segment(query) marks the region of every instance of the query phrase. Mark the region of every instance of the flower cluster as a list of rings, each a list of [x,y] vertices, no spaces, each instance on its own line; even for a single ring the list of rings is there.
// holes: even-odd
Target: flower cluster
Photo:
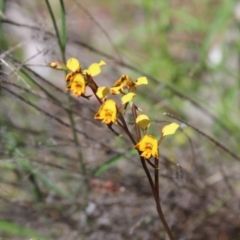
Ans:
[[[101,66],[103,66],[107,64],[103,61],[98,62],[100,63],[94,63],[89,66],[88,69],[82,70],[82,67],[80,62],[75,58],[70,58],[65,65],[56,61],[50,63],[49,66],[56,69],[65,70],[68,72],[65,78],[67,83],[67,85],[66,90],[71,91],[74,96],[78,97],[82,96],[88,98],[90,97],[86,95],[86,86],[88,86],[89,82],[90,81],[92,77],[97,76],[100,72],[101,74]]]
[[[101,105],[94,118],[100,120],[111,128],[112,123],[117,124],[127,133],[130,134],[126,123],[123,116],[126,111],[128,106],[134,107],[134,109],[140,109],[133,103],[133,99],[136,95],[135,91],[139,86],[148,84],[147,78],[143,76],[135,80],[131,79],[129,76],[124,74],[109,88],[105,86],[98,87],[97,83],[92,78],[101,73],[101,67],[106,64],[103,60],[98,63],[94,63],[89,66],[88,69],[83,70],[80,62],[74,58],[70,58],[65,65],[55,61],[50,63],[49,66],[58,69],[66,70],[67,72],[66,78],[67,85],[66,89],[72,92],[72,95],[79,97],[81,96],[87,98],[91,97],[86,95],[86,87],[88,86],[99,101]],[[162,133],[159,139],[154,136],[147,134],[147,130],[150,125],[150,120],[148,116],[144,114],[141,114],[135,118],[135,125],[142,129],[142,135],[136,144],[131,134],[131,139],[135,145],[135,149],[139,151],[140,156],[149,159],[152,157],[159,159],[159,146],[165,136],[173,134],[178,129],[179,125],[175,123],[172,123],[166,126],[162,129]],[[121,103],[119,104],[111,98],[111,95],[117,95],[121,96]]]
[[[165,136],[169,135],[174,134],[177,129],[178,129],[179,125],[175,123],[171,123],[171,124],[165,126],[162,130],[162,134],[159,140],[154,136],[148,134],[144,134],[142,138],[140,140],[135,146],[135,148],[141,152],[141,156],[147,159],[150,159],[152,156],[157,159],[159,158],[159,152],[158,148],[161,142]],[[143,114],[141,115],[139,115],[136,121],[136,122],[140,128],[141,127],[143,130],[146,129],[150,124],[150,120],[148,120],[148,116]],[[138,121],[141,117],[143,119],[139,121]]]

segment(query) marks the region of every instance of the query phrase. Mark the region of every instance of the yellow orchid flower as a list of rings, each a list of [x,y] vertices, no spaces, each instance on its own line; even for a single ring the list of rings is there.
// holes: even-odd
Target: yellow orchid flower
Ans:
[[[82,73],[83,75],[83,76],[87,74],[92,76],[93,77],[97,75],[101,72],[101,66],[105,65],[107,64],[103,61],[98,62],[100,63],[94,63],[90,65],[88,69],[82,71],[81,68],[81,63],[75,58],[69,58],[66,65],[67,69],[71,72],[66,75],[66,81],[69,82],[73,78],[76,73]],[[54,63],[53,64],[54,66]]]
[[[150,125],[150,121],[148,116],[144,114],[139,115],[136,119],[136,123],[142,130],[146,130]]]
[[[75,74],[71,80],[68,86],[67,85],[67,90],[73,91],[72,92],[72,94],[77,97],[79,97],[83,95],[84,96],[85,96],[86,86],[85,80],[82,74],[78,73],[79,74]]]
[[[144,135],[139,142],[135,145],[135,149],[139,150],[141,153],[142,151],[141,156],[147,159],[150,159],[151,157],[152,156],[158,159],[159,158],[158,151],[158,141],[154,136],[150,135]]]
[[[94,117],[94,119],[102,119],[102,122],[106,124],[110,124],[113,123],[117,124],[117,106],[114,100],[108,99],[102,104],[97,113]]]
[[[119,80],[116,81],[113,85],[110,90],[112,94],[117,94],[124,93],[124,88],[128,88],[129,89],[135,86],[134,82],[133,81],[129,76],[124,74],[124,75],[121,76]]]
[[[124,93],[124,89],[126,88],[130,91],[131,91],[135,90],[138,85],[147,84],[148,84],[147,78],[145,77],[140,77],[134,82],[129,76],[124,74],[124,75],[121,76],[119,80],[116,81],[113,85],[110,90],[112,94],[117,94]]]
[[[71,58],[69,59],[68,60],[66,66],[68,70],[69,71],[70,71],[66,76],[66,78],[65,76],[66,81],[71,83],[71,81],[76,74],[80,74],[81,72],[81,63],[75,58]],[[68,85],[68,89],[70,86],[71,85]]]
[[[66,76],[66,81],[69,82],[71,81],[75,74],[80,73],[82,73],[84,77],[84,75],[90,75],[93,77],[97,75],[101,72],[101,66],[103,66],[107,64],[103,61],[102,60],[98,63],[94,63],[90,65],[88,69],[82,71],[82,66],[80,62],[75,58],[69,58],[67,61],[66,65],[57,61],[53,61],[48,64],[50,67],[61,70],[68,70],[69,72]]]

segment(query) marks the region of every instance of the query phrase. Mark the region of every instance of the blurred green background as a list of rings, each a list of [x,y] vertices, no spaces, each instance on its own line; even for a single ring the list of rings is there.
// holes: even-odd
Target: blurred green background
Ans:
[[[99,122],[92,120],[99,107],[97,101],[68,96],[65,90],[65,73],[45,66],[52,61],[65,61],[72,56],[80,60],[84,68],[103,59],[107,64],[96,79],[99,86],[110,86],[124,73],[135,79],[141,76],[147,76],[150,84],[138,87],[135,102],[153,120],[148,133],[160,136],[162,126],[173,121],[180,123],[182,128],[173,136],[166,139],[161,146],[160,195],[164,213],[176,239],[204,239],[235,240],[240,239],[239,198],[239,164],[240,158],[239,137],[240,126],[239,121],[240,49],[240,2],[231,0],[181,0],[83,1],[78,0],[60,1],[0,0],[0,61],[0,239],[28,239],[35,237],[42,239],[152,239],[166,239],[164,230],[158,219],[150,189],[135,150],[126,136],[118,138]],[[166,116],[165,112],[184,120],[191,125]],[[126,117],[132,132],[131,116],[127,112]]]

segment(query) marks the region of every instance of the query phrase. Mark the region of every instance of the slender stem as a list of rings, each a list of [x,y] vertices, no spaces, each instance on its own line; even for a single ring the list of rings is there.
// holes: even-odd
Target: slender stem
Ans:
[[[136,123],[137,114],[136,109],[136,107],[133,103],[132,107],[133,121],[134,121],[137,138],[137,140],[138,142],[141,138],[140,130],[138,125]]]
[[[2,20],[4,19],[4,15],[6,3],[6,0],[2,0],[1,2],[0,0],[0,21],[1,19],[0,24],[0,51],[4,50],[3,49],[3,37]],[[0,65],[0,78],[3,74],[2,73],[3,68],[2,70],[2,65]],[[1,91],[1,87],[0,85],[0,89]]]
[[[170,240],[175,240],[171,231],[166,221],[161,207],[160,200],[159,196],[158,196],[153,182],[149,172],[146,165],[145,160],[142,156],[141,158],[141,162],[146,174],[150,184],[156,205],[157,211],[160,219],[167,233]]]
[[[154,168],[154,173],[155,177],[154,175],[155,181],[155,190],[158,197],[160,198],[159,191],[159,169],[158,167],[159,163],[159,159],[155,158],[155,166],[158,166]]]
[[[66,13],[65,9],[64,2],[63,0],[60,0],[61,12],[61,33],[60,44],[61,52],[64,53],[63,56],[63,60],[67,60],[65,58],[65,51],[67,40],[67,35],[66,31],[67,33],[66,26]]]
[[[240,157],[233,152],[224,145],[213,138],[200,130],[192,125],[188,123],[180,118],[173,115],[169,113],[165,113],[163,114],[178,121],[185,124],[190,127],[202,136],[206,138],[217,146],[223,150],[235,159],[239,161],[240,161]]]
[[[123,125],[122,127],[130,139],[135,146],[136,144],[136,142],[129,130],[124,118],[122,114],[120,112],[119,117]]]
[[[132,107],[132,111],[133,119],[135,127],[137,139],[138,142],[141,138],[140,129],[138,125],[136,123],[137,114],[135,105],[133,103]],[[149,171],[147,167],[145,159],[142,157],[140,157],[141,160],[142,165],[147,176],[152,189],[154,189],[154,183],[151,176]],[[139,151],[139,156],[140,156],[140,152]]]
[[[164,215],[162,211],[161,205],[159,199],[160,198],[156,199],[155,200],[157,209],[158,213],[158,214],[165,229],[167,233],[169,238],[171,239],[169,240],[175,240],[175,239],[165,219]]]
[[[170,240],[174,240],[173,234],[172,233],[166,221],[160,204],[159,189],[159,179],[158,168],[155,168],[155,184],[153,181],[149,171],[146,164],[146,160],[142,157],[140,157],[143,168],[147,176],[149,183],[151,187],[153,196],[155,201],[158,214],[161,221],[170,239]],[[137,117],[136,108],[134,104],[132,106],[132,112],[134,120],[136,131],[137,138],[138,140],[139,141],[141,137],[140,132],[140,130],[138,126],[135,122],[135,121]],[[159,163],[158,159],[155,159],[155,164],[157,167]]]
[[[77,133],[75,130],[75,123],[71,109],[72,105],[70,96],[69,94],[67,95],[68,101],[68,108],[69,110],[67,111],[68,115],[72,128],[72,133],[76,148],[77,148],[77,154],[80,165],[81,170],[84,177],[83,181],[84,181],[82,192],[83,198],[82,210],[83,208],[84,210],[88,202],[88,197],[89,183],[87,177],[87,172],[85,164],[83,160],[83,157],[81,153],[81,149],[78,138]],[[60,1],[61,11],[61,34],[58,28],[56,19],[53,13],[52,7],[51,6],[49,2],[49,0],[45,0],[52,21],[54,26],[54,28],[58,42],[59,47],[61,52],[63,62],[66,62],[65,52],[67,39],[66,34],[66,17],[65,8],[63,0],[58,0]]]
[[[154,183],[146,164],[146,160],[142,157],[140,157],[143,168],[146,174],[149,181],[149,183],[151,187],[153,196],[155,200],[157,211],[160,219],[170,239],[170,240],[174,240],[173,234],[172,233],[164,217],[160,203],[159,190],[159,172],[158,167],[153,168],[155,169],[155,183]],[[119,124],[127,134],[135,146],[136,141],[134,139],[132,135],[129,131],[128,127],[122,114],[120,112],[119,117],[123,125],[120,125],[120,121]],[[141,137],[141,135],[139,127],[135,122],[137,117],[136,108],[136,107],[133,103],[132,108],[132,113],[134,121],[137,139],[137,141],[139,141]],[[102,101],[98,97],[96,94],[96,91],[98,87],[96,83],[94,82],[92,78],[88,80],[92,81],[91,82],[90,87],[92,90],[94,94],[100,103],[101,105]],[[158,166],[159,162],[158,159],[155,159],[155,165]],[[139,154],[140,156],[140,151]]]
[[[2,51],[3,37],[3,33],[2,24],[2,20],[4,17],[4,13],[6,4],[6,0],[2,0],[1,2],[0,0],[0,21],[1,19],[0,24],[0,48]]]
[[[147,160],[147,163],[152,167],[155,169],[156,168],[158,168],[158,166],[154,164],[149,160]]]
[[[156,193],[155,192],[154,187],[154,183],[151,176],[146,164],[146,160],[142,157],[140,157],[143,168],[146,174],[152,190],[152,192]],[[155,195],[154,193],[154,197],[155,199]]]
[[[65,46],[63,46],[63,41],[60,40],[62,39],[57,25],[56,19],[52,10],[52,8],[49,2],[49,0],[45,0],[50,16],[54,26],[54,31],[55,31],[58,42],[58,44],[60,48],[62,56],[63,61],[65,62]],[[62,8],[64,6],[62,2],[61,7]]]
[[[134,145],[136,144],[136,142],[133,137],[129,130],[124,118],[123,117],[121,113],[119,111],[118,115],[121,122],[117,120],[118,125],[124,130]],[[87,75],[88,83],[89,81],[89,86],[91,89],[96,98],[101,105],[103,102],[97,95],[96,93],[98,88],[98,86],[97,84],[90,75]],[[119,134],[115,132],[113,128],[109,125],[107,125],[110,130],[113,131],[116,135],[120,135]]]

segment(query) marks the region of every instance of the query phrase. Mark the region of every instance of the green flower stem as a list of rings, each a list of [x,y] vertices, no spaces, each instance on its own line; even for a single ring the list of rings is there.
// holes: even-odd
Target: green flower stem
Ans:
[[[61,34],[60,43],[62,44],[58,45],[61,47],[61,51],[63,54],[63,60],[65,60],[64,62],[66,62],[65,56],[65,50],[67,41],[66,26],[66,13],[65,9],[64,2],[63,0],[60,0],[61,12]]]
[[[65,55],[65,46],[64,41],[60,40],[62,39],[58,28],[56,19],[53,13],[52,8],[48,0],[45,0],[45,2],[47,6],[51,19],[53,24],[56,36],[58,41],[58,45],[59,45],[61,51],[62,57],[63,62],[66,62]],[[65,10],[63,2],[60,0],[61,6],[61,14],[64,10],[65,13]],[[64,23],[62,20],[62,27],[64,24]],[[65,20],[65,17],[62,19]],[[61,16],[62,18],[62,13]],[[63,29],[63,27],[61,28]]]
[[[67,111],[71,126],[73,138],[76,146],[78,158],[80,165],[81,170],[84,177],[83,191],[82,196],[83,196],[83,200],[82,209],[85,209],[87,204],[88,204],[88,198],[89,184],[87,176],[86,166],[83,160],[82,154],[81,153],[81,149],[75,129],[75,123],[71,110],[72,105],[70,96],[71,95],[67,94],[68,100],[68,108],[69,110]],[[66,15],[65,8],[63,0],[58,0],[60,1],[61,11],[61,31],[62,29],[61,35],[58,28],[56,19],[53,13],[52,8],[49,2],[49,0],[45,0],[48,10],[52,20],[55,32],[58,42],[62,57],[62,60],[65,64],[66,60],[65,53],[67,39],[66,34]]]

